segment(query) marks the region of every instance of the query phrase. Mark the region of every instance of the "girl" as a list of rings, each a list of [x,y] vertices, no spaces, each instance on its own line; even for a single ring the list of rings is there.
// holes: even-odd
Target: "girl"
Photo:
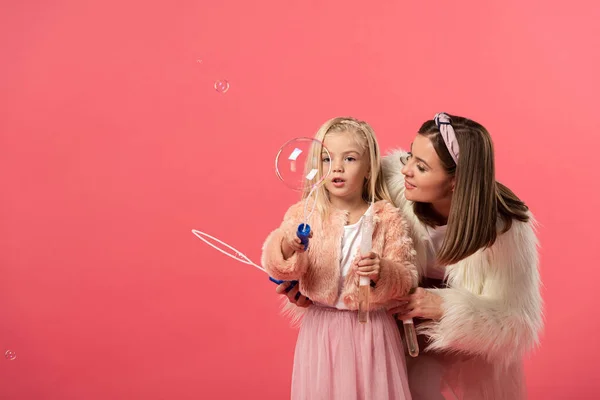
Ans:
[[[303,316],[295,352],[291,399],[347,399],[410,399],[402,343],[396,323],[386,311],[392,299],[406,295],[417,282],[417,275],[412,244],[406,225],[398,211],[392,204],[380,172],[380,154],[373,130],[367,123],[350,118],[335,118],[323,124],[316,136],[329,151],[330,157],[323,157],[322,162],[326,168],[331,163],[331,172],[323,186],[319,188],[317,208],[308,222],[312,229],[313,236],[306,252],[296,235],[297,226],[302,222],[304,205],[302,201],[288,210],[280,227],[269,235],[263,247],[262,264],[272,277],[283,280],[299,280],[300,291],[312,299],[314,305]],[[370,304],[371,308],[369,321],[366,325],[358,323],[358,284],[360,275],[371,278]],[[375,223],[372,240],[372,252],[363,256],[358,255],[361,238],[361,224],[366,213],[372,216]]]

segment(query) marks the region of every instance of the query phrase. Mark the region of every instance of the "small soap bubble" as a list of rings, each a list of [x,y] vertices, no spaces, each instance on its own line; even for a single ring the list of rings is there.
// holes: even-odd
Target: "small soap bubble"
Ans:
[[[230,85],[228,81],[226,80],[219,80],[215,82],[214,87],[217,92],[222,93],[226,93],[229,89]]]
[[[14,351],[10,350],[7,350],[5,353],[5,358],[9,360],[14,360],[16,359],[16,355]]]
[[[203,61],[202,59],[197,59],[196,62],[201,64]]]

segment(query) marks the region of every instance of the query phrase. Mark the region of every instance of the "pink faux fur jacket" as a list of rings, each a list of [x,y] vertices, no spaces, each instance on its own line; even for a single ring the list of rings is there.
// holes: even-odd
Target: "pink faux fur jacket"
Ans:
[[[349,272],[342,288],[340,284],[341,240],[349,213],[339,210],[333,210],[327,219],[323,221],[315,211],[309,222],[313,234],[306,252],[295,254],[287,260],[283,259],[281,248],[282,239],[287,235],[294,235],[303,217],[303,202],[294,205],[288,210],[280,227],[271,233],[264,243],[262,255],[262,265],[273,278],[284,280],[299,280],[301,292],[315,302],[333,306],[340,296],[349,309],[354,310],[358,309],[358,286],[359,278],[354,269]],[[374,228],[371,249],[381,257],[381,268],[380,279],[371,292],[370,301],[372,309],[379,308],[395,298],[407,294],[417,283],[417,269],[415,265],[415,254],[407,225],[396,208],[388,202],[380,201],[373,204]]]

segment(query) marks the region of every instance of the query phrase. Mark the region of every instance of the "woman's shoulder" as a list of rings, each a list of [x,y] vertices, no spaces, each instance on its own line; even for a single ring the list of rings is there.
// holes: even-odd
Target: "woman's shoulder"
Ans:
[[[510,227],[506,230],[506,222],[500,219],[497,225],[498,233],[498,238],[517,240],[522,240],[528,237],[533,238],[537,238],[537,233],[538,223],[531,211],[526,212],[528,219],[527,221],[521,221],[515,218],[511,219]]]
[[[498,222],[498,234],[496,240],[487,250],[494,258],[507,258],[517,260],[522,260],[537,256],[538,246],[539,244],[537,234],[537,223],[532,213],[528,211],[529,221],[521,221],[513,218],[511,225],[508,230],[504,231],[505,222]]]

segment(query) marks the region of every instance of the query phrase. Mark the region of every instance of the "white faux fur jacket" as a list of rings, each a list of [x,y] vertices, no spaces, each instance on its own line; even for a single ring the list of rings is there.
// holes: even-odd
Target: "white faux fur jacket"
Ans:
[[[501,399],[518,400],[526,397],[522,360],[523,356],[538,344],[538,336],[543,326],[542,305],[538,267],[537,239],[534,230],[535,220],[530,215],[530,223],[515,221],[510,230],[499,236],[494,244],[489,248],[481,250],[457,263],[446,267],[447,289],[430,289],[443,298],[444,317],[439,321],[426,323],[419,327],[421,332],[429,337],[430,341],[425,353],[414,360],[415,364],[409,367],[409,376],[414,400],[419,400],[419,385],[431,385],[435,383],[428,379],[427,368],[417,369],[420,357],[424,363],[431,356],[443,367],[443,390],[446,399],[493,400]],[[407,201],[404,195],[404,180],[400,158],[405,152],[398,150],[383,159],[383,172],[395,205],[401,209],[404,217],[410,226],[415,247],[420,277],[425,269],[429,236],[424,226],[414,214],[412,202]],[[411,368],[421,371],[412,374]]]

